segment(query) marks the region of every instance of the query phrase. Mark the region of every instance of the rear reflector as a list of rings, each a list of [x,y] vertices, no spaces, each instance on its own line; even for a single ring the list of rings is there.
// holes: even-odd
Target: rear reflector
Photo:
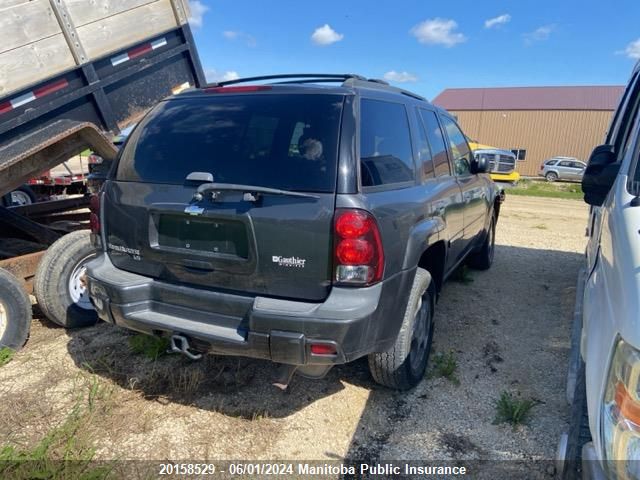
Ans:
[[[96,234],[100,234],[100,200],[101,202],[100,194],[95,194],[90,197],[89,208],[91,212],[89,218],[90,227],[91,233]]]
[[[327,344],[312,344],[310,349],[312,354],[321,355],[333,355],[337,354],[337,350],[335,345]]]
[[[243,93],[270,90],[273,88],[269,86],[250,86],[220,87],[211,87],[203,89],[207,93]]]

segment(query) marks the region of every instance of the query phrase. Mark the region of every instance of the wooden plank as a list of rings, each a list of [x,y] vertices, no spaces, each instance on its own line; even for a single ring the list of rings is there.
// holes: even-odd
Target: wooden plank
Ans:
[[[79,27],[91,23],[96,22],[141,6],[157,2],[159,0],[66,0],[65,3],[75,27]]]
[[[53,11],[48,0],[35,0],[29,2],[17,4],[9,8],[2,8],[0,11],[0,32],[2,32],[2,42],[0,42],[0,53],[6,52],[60,33],[61,30]]]
[[[63,34],[59,33],[53,36],[7,52],[0,54],[0,98],[12,92],[23,88],[27,85],[35,83],[76,65]]]
[[[106,54],[120,50],[125,46],[141,41],[160,33],[176,27],[177,23],[169,0],[158,0],[156,2],[123,12],[93,23],[77,27],[78,36],[89,58],[95,59]]]

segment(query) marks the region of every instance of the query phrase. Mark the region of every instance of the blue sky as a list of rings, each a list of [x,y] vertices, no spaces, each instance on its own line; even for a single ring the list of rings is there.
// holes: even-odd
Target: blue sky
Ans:
[[[300,72],[358,73],[370,77],[390,79],[393,83],[432,99],[445,88],[546,85],[609,85],[626,83],[634,63],[640,56],[640,2],[636,0],[550,0],[482,1],[460,0],[443,2],[408,0],[385,1],[343,0],[302,1],[282,0],[244,2],[236,0],[191,0],[192,27],[203,66],[210,80],[266,74]]]

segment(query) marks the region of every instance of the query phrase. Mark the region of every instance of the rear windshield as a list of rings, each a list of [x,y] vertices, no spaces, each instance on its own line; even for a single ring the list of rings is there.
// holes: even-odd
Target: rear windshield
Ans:
[[[132,133],[122,153],[116,173],[116,180],[157,183],[182,184],[190,172],[207,172],[212,174],[215,182],[244,184],[299,191],[330,192],[335,191],[338,139],[343,97],[338,95],[308,94],[262,94],[242,95],[213,94],[204,98],[187,98],[162,103],[151,112]]]

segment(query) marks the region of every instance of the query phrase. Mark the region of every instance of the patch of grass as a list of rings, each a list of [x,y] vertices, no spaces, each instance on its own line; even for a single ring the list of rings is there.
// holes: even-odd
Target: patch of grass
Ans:
[[[553,183],[542,181],[521,180],[517,186],[506,190],[507,195],[533,196],[540,197],[569,199],[582,200],[583,196],[580,183],[573,183],[555,182]]]
[[[0,367],[1,367],[9,363],[13,358],[15,354],[14,350],[7,347],[3,347],[1,348],[0,349]]]
[[[549,228],[544,224],[536,224],[538,225],[534,225],[533,228],[541,230],[546,230]]]
[[[529,417],[531,410],[538,402],[532,399],[526,399],[516,398],[509,392],[503,391],[499,399],[496,403],[496,416],[493,423],[495,424],[504,423],[510,423],[514,428],[519,425],[526,423]]]
[[[33,446],[23,447],[12,444],[0,445],[0,478],[25,479],[68,479],[72,478],[91,479],[106,479],[112,474],[112,468],[104,465],[96,465],[93,461],[95,453],[89,428],[94,418],[102,412],[96,402],[107,399],[110,394],[110,389],[102,385],[95,376],[81,378],[82,384],[77,400],[65,420],[50,430]]]
[[[148,358],[154,360],[163,355],[166,354],[170,344],[170,339],[163,337],[158,337],[142,334],[137,334],[129,338],[129,345],[132,352],[143,355]]]
[[[458,366],[454,352],[451,349],[448,353],[440,352],[435,355],[433,359],[434,370],[433,372],[434,376],[447,378],[450,381],[456,385],[461,384],[456,374]]]
[[[193,366],[181,369],[169,377],[169,383],[171,390],[179,394],[187,396],[192,396],[197,392],[205,378],[204,373],[199,369]]]

